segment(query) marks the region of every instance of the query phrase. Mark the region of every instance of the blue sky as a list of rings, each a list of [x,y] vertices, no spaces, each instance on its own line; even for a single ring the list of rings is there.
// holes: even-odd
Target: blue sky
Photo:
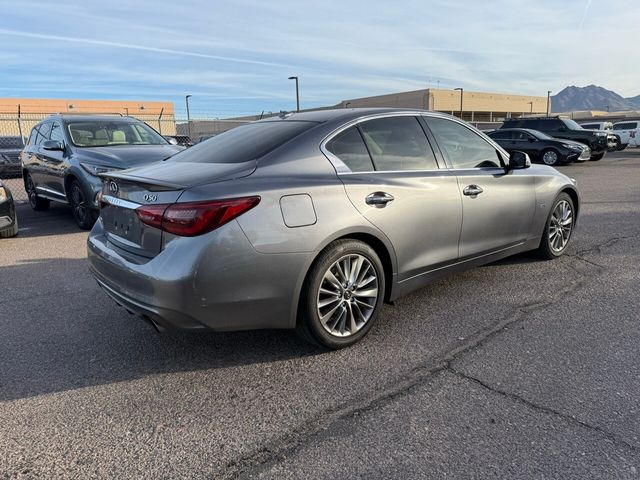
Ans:
[[[172,100],[178,111],[184,110],[184,94],[190,94],[193,114],[223,117],[295,108],[294,84],[287,76],[300,76],[301,108],[332,104],[350,98],[437,86],[449,88],[545,95],[547,90],[557,91],[568,85],[597,84],[626,96],[640,95],[640,2],[573,0],[503,1],[340,1],[266,0],[262,1],[146,0],[126,1],[0,0],[0,97]]]

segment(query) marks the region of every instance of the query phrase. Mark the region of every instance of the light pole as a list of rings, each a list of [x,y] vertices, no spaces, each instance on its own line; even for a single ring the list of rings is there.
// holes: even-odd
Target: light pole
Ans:
[[[458,90],[461,92],[460,95],[460,111],[459,115],[462,120],[463,108],[463,92],[464,92],[463,88],[459,87],[458,88],[454,88],[454,90]]]
[[[533,101],[531,101],[527,103],[530,105],[530,114],[534,113],[533,112]]]
[[[193,95],[186,95],[185,98],[187,115],[188,127],[188,135],[190,139],[191,137],[191,130],[190,117],[189,102],[189,98]]]
[[[290,80],[295,80],[296,92],[296,112],[300,112],[299,93],[299,81],[298,76],[291,76],[287,78]]]
[[[547,94],[547,104],[546,113],[548,117],[550,114],[550,95],[551,91],[548,91]]]

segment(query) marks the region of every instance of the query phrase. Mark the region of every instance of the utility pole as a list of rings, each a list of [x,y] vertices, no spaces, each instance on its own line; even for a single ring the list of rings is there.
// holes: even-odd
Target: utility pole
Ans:
[[[464,92],[463,88],[459,87],[458,87],[453,90],[459,90],[460,92],[460,111],[459,115],[462,120],[463,108],[463,92]]]
[[[296,94],[296,112],[300,112],[299,93],[299,81],[298,76],[291,76],[287,78],[290,80],[295,80]]]
[[[549,90],[548,89],[547,96],[547,104],[546,113],[548,117],[550,114],[550,95],[551,91]]]
[[[189,98],[193,95],[186,95],[185,98],[187,115],[188,127],[188,135],[190,139],[191,137],[191,128],[190,115],[189,102]]]

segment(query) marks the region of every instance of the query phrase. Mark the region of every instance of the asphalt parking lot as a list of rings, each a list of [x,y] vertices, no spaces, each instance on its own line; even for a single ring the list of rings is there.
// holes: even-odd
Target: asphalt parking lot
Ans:
[[[160,335],[108,299],[92,280],[85,263],[86,232],[78,232],[66,207],[57,206],[44,213],[31,212],[26,205],[19,206],[20,235],[0,243],[0,478],[350,478],[640,478],[640,272],[640,149],[628,149],[599,161],[561,168],[578,181],[584,204],[569,253],[558,261],[543,262],[525,254],[448,278],[385,307],[376,327],[362,343],[338,352],[320,351],[285,331]]]

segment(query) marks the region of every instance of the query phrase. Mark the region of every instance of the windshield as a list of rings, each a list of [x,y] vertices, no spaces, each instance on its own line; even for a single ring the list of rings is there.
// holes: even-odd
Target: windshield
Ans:
[[[142,122],[132,122],[94,121],[86,122],[72,122],[68,124],[69,133],[73,144],[79,147],[96,147],[126,145],[165,145],[169,143],[151,128]]]
[[[7,137],[0,137],[0,149],[22,149],[24,145],[21,137],[13,136]]]
[[[239,163],[259,158],[317,124],[316,122],[302,121],[268,121],[248,124],[238,127],[215,136],[173,156],[169,161],[204,163]]]
[[[571,119],[563,119],[564,122],[567,127],[573,130],[579,129],[583,129],[583,127],[573,120]]]

